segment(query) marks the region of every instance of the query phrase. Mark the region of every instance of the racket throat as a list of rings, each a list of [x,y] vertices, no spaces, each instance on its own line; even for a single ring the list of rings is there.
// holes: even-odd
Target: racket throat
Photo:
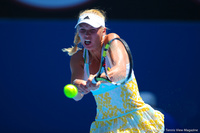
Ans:
[[[103,81],[111,83],[113,82],[111,81],[107,78],[97,77],[94,79],[98,82],[99,81]]]

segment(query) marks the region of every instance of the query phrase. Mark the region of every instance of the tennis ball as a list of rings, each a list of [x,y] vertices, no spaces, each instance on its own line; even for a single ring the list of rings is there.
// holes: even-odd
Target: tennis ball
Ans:
[[[65,96],[69,98],[73,98],[78,94],[78,90],[77,87],[72,84],[68,84],[64,86],[64,92]]]

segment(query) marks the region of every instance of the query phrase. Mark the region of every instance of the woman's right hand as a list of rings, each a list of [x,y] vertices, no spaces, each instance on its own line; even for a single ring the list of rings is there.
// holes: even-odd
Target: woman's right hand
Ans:
[[[78,89],[78,93],[84,94],[88,94],[90,91],[86,85],[87,85],[87,82],[84,80],[79,79],[75,79],[73,82],[73,83]]]

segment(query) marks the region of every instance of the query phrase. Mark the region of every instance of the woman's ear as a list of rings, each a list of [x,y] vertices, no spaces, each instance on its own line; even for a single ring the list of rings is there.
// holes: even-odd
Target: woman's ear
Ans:
[[[103,35],[106,35],[106,27],[103,27]]]

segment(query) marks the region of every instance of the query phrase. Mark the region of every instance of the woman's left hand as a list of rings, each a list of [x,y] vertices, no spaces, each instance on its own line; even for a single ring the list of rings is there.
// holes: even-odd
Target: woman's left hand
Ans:
[[[99,87],[101,83],[100,81],[95,84],[92,83],[93,78],[97,75],[90,75],[86,83],[86,87],[90,90],[97,90]]]

